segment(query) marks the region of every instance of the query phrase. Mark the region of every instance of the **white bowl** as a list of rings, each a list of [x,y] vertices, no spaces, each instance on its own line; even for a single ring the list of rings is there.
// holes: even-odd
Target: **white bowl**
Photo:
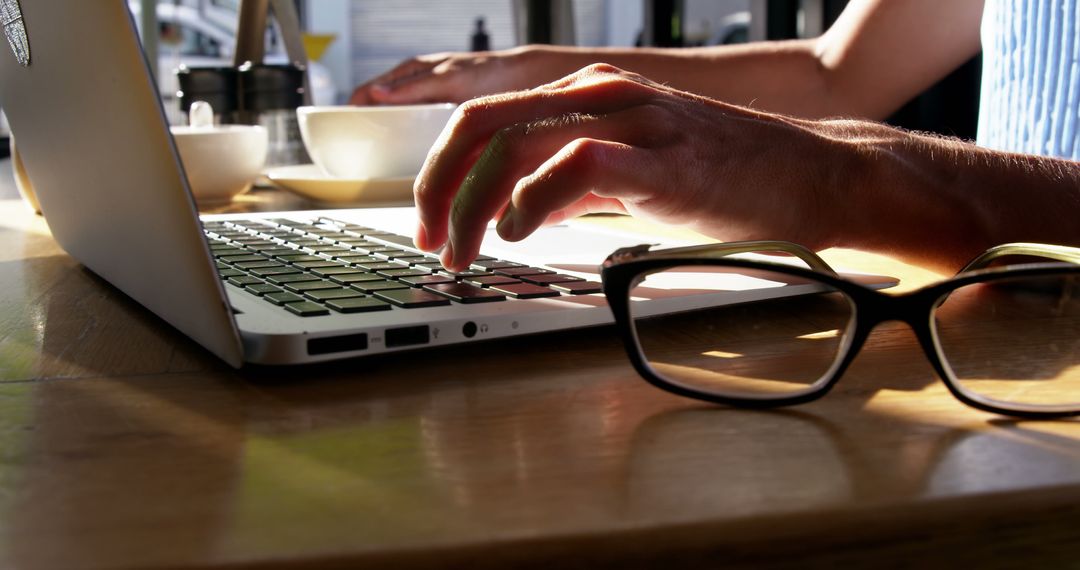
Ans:
[[[264,167],[268,145],[268,135],[265,127],[242,125],[222,125],[209,127],[173,126],[171,131],[195,199],[201,203],[216,203],[229,201],[236,195],[249,189]]]
[[[450,118],[456,106],[451,103],[396,106],[305,106],[297,109],[298,121],[305,146],[314,163],[331,176],[348,179],[381,179],[414,176],[418,173],[429,150]]]

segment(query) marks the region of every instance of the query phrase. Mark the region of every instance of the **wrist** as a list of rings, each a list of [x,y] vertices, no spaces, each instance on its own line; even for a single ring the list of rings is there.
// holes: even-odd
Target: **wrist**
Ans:
[[[876,123],[849,120],[851,131],[842,145],[849,158],[846,164],[851,173],[848,188],[837,187],[842,194],[838,203],[846,203],[846,230],[838,245],[881,252],[941,270],[953,271],[992,242],[990,227],[982,201],[985,197],[973,191],[965,177],[971,174],[970,153],[980,151],[967,143],[922,135]]]

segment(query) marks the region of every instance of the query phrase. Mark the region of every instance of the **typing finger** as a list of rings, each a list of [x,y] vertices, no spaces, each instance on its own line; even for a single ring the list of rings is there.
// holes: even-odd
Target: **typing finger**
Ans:
[[[621,77],[600,73],[600,79],[593,79],[589,74],[579,72],[581,81],[572,83],[556,92],[537,90],[504,94],[472,100],[460,106],[429,154],[415,185],[414,192],[421,224],[417,237],[417,246],[430,250],[436,249],[445,243],[449,236],[447,223],[455,196],[465,184],[477,160],[483,155],[488,144],[497,133],[515,125],[532,123],[550,117],[556,117],[575,113],[603,115],[648,101],[657,92],[652,87]],[[563,145],[568,139],[564,138],[558,145]],[[486,204],[488,211],[494,205]]]
[[[653,197],[654,188],[663,186],[652,179],[662,170],[653,154],[647,150],[621,143],[587,138],[581,138],[571,142],[537,169],[535,173],[520,180],[513,191],[510,206],[506,208],[497,226],[500,236],[509,241],[517,241],[525,238],[542,225],[571,215],[595,211],[627,211],[622,202],[635,203]]]
[[[443,256],[448,263],[460,265],[469,261],[478,253],[488,222],[504,209],[516,184],[577,139],[591,139],[617,142],[626,145],[660,145],[671,136],[666,125],[650,125],[649,121],[657,117],[659,104],[646,104],[601,116],[573,113],[512,126],[501,130],[491,138],[451,201],[448,232],[452,248]],[[542,216],[536,223],[543,222]]]
[[[633,124],[611,116],[598,117],[578,114],[571,114],[514,126],[501,130],[493,136],[453,197],[449,217],[449,237],[452,247],[444,257],[447,263],[459,265],[471,261],[478,251],[488,223],[504,208],[517,181],[531,173],[570,141],[585,136],[621,140],[632,139]]]

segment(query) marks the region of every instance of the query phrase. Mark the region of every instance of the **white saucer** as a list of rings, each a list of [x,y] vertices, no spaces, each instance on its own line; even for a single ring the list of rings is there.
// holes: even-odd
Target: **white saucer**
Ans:
[[[412,192],[414,177],[363,179],[345,179],[330,177],[314,164],[277,167],[270,169],[266,172],[266,177],[276,185],[319,203],[336,205],[379,206],[391,206],[410,205],[414,202]]]

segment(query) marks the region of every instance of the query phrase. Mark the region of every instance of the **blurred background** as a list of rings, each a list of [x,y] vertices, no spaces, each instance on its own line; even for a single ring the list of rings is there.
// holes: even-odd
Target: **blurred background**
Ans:
[[[353,87],[415,55],[445,51],[465,51],[476,48],[502,49],[534,42],[586,46],[696,46],[728,44],[770,39],[810,38],[822,34],[841,12],[848,0],[288,0],[294,5],[309,61],[308,77],[311,102],[322,105],[344,103]],[[154,67],[167,116],[174,125],[185,122],[177,97],[176,70],[182,65],[195,68],[232,65],[241,0],[128,0]],[[978,57],[893,115],[888,122],[899,126],[969,139],[975,136],[980,69]],[[288,64],[279,23],[271,16],[266,29],[266,63]],[[153,6],[154,36],[146,35],[147,7]],[[0,122],[0,136],[6,135],[6,127]]]

